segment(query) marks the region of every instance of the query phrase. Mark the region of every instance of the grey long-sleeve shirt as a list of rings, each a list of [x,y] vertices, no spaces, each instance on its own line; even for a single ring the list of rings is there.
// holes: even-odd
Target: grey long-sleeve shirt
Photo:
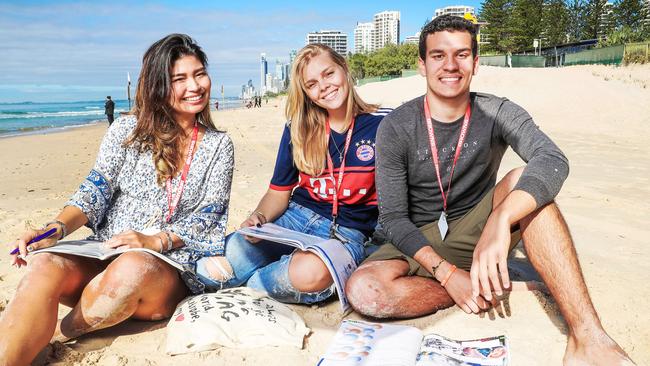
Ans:
[[[541,131],[524,109],[506,99],[483,93],[471,93],[472,114],[466,139],[454,172],[451,191],[448,197],[447,212],[449,220],[461,217],[478,203],[495,185],[498,168],[508,145],[528,164],[515,188],[532,194],[538,207],[554,200],[569,172],[568,161],[560,149]],[[377,133],[376,148],[376,182],[380,215],[379,220],[390,242],[407,255],[413,257],[418,250],[429,244],[418,228],[439,218],[444,206],[431,156],[423,106],[423,96],[405,103],[383,119]],[[433,122],[439,157],[442,182],[446,191],[463,117],[451,123]]]

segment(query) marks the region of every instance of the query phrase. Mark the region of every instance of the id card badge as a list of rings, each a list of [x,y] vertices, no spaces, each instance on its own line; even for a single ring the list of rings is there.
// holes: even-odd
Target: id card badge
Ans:
[[[438,221],[438,227],[441,235],[441,239],[444,241],[448,231],[448,225],[446,217],[447,217],[446,212],[442,211],[440,217]]]

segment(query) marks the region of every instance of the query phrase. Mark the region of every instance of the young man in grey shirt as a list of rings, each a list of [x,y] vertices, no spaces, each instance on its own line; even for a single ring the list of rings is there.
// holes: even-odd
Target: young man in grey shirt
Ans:
[[[346,293],[353,308],[364,315],[380,318],[402,318],[426,315],[455,304],[468,313],[479,313],[495,303],[493,292],[500,295],[511,287],[506,262],[508,254],[521,237],[531,262],[555,298],[570,329],[564,364],[597,365],[633,364],[623,350],[605,333],[590,299],[566,223],[553,201],[568,174],[568,161],[558,147],[538,128],[525,110],[506,99],[480,93],[470,93],[470,82],[478,67],[476,32],[473,24],[459,17],[441,16],[432,21],[422,30],[420,38],[420,73],[427,78],[427,94],[403,105],[384,118],[377,134],[376,180],[381,223],[389,242],[368,258],[348,281]],[[502,157],[509,145],[527,163],[525,167],[513,170],[497,183],[496,176]]]

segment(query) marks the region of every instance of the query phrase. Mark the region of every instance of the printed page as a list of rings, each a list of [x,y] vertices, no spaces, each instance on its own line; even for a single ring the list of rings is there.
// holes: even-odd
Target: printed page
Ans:
[[[341,312],[345,313],[350,307],[345,292],[345,285],[352,273],[357,267],[355,260],[349,252],[340,241],[332,239],[328,240],[322,240],[309,246],[308,250],[318,255],[323,261],[327,267],[333,279],[339,298]]]
[[[105,260],[111,257],[116,256],[125,252],[134,251],[143,251],[151,254],[161,259],[181,271],[184,271],[183,267],[178,263],[170,259],[164,255],[158,252],[143,248],[114,249],[105,246],[103,242],[91,240],[75,240],[73,241],[65,241],[57,243],[55,246],[37,250],[29,254],[29,256],[44,252],[67,254],[74,255],[102,260]]]
[[[440,365],[461,366],[492,365],[508,365],[509,361],[509,352],[505,336],[500,336],[477,340],[461,341],[457,341],[433,334],[424,336],[420,350],[418,354],[416,366],[436,366]]]
[[[332,239],[326,239],[288,229],[282,227],[268,222],[260,227],[248,227],[237,230],[242,234],[280,243],[290,245],[303,250],[308,250],[316,254],[321,258],[328,268],[333,279],[339,296],[341,312],[346,312],[350,307],[345,294],[345,285],[348,279],[357,266],[352,256],[340,241]]]
[[[422,336],[421,331],[414,327],[389,324],[382,324],[351,320],[344,320],[341,325],[326,353],[319,362],[317,366],[353,366],[357,365],[370,366],[413,366],[415,361]]]
[[[238,231],[242,234],[262,239],[276,242],[291,245],[304,250],[307,246],[324,241],[322,238],[288,229],[282,227],[272,223],[268,223],[258,227],[253,226],[239,229]]]
[[[54,246],[37,250],[28,255],[34,255],[38,253],[45,252],[65,254],[69,254],[86,257],[100,259],[105,259],[109,257],[111,252],[115,252],[115,250],[104,246],[103,242],[90,240],[75,240],[71,241],[67,241],[59,242]]]

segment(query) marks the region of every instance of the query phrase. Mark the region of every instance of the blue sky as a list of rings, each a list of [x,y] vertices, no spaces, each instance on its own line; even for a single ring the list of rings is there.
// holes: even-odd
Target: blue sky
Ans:
[[[274,70],[275,59],[287,62],[289,51],[303,47],[306,33],[323,29],[337,29],[349,34],[349,49],[353,46],[352,32],[357,22],[370,21],[375,13],[387,10],[399,10],[401,14],[401,40],[415,33],[433,13],[436,8],[459,4],[480,7],[480,0],[462,1],[341,1],[337,0],[292,2],[288,1],[160,1],[135,4],[125,1],[84,2],[72,1],[11,1],[1,0],[0,5],[0,71],[0,102],[99,100],[110,94],[119,99],[126,99],[125,85],[127,72],[131,73],[133,87],[137,78],[143,53],[155,41],[170,33],[185,33],[195,38],[208,55],[213,86],[213,97],[223,84],[227,95],[236,96],[244,83],[251,79],[256,87],[259,83],[259,53],[265,52],[269,61],[269,69]]]

